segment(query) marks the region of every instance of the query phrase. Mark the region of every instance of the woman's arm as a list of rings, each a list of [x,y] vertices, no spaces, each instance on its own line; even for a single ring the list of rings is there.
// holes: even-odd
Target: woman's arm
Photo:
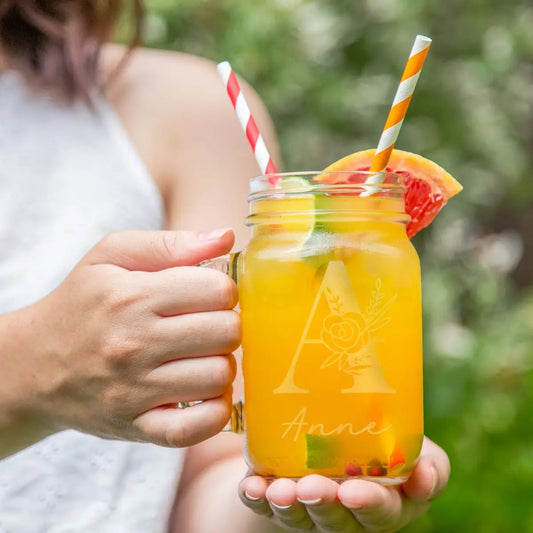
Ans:
[[[253,154],[241,129],[223,85],[212,62],[184,54],[140,49],[134,53],[115,83],[110,86],[109,94],[134,144],[163,195],[167,216],[167,227],[171,229],[192,229],[202,231],[217,227],[233,227],[236,237],[235,249],[241,249],[247,241],[248,231],[244,224],[248,211],[248,180],[260,173]],[[267,112],[257,95],[243,82],[243,88],[259,128],[274,159],[279,162],[278,149],[273,127]],[[119,60],[123,52],[120,48],[110,47],[106,56],[108,68]]]
[[[0,315],[0,373],[1,377],[0,392],[0,459],[31,445],[54,432],[49,419],[38,413],[35,407],[38,403],[38,397],[41,388],[38,370],[35,365],[36,358],[33,353],[35,346],[41,345],[41,341],[34,338],[34,330],[32,326],[35,322],[31,309],[26,309]]]
[[[237,488],[239,483],[246,475],[247,469],[242,456],[242,440],[240,436],[229,434],[222,434],[188,449],[169,531],[177,533],[191,533],[203,531],[215,531],[219,533],[272,533],[282,531],[269,517],[262,517],[245,506],[240,500]]]

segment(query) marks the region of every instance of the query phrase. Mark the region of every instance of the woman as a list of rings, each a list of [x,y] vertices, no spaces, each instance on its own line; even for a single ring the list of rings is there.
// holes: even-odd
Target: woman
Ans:
[[[259,476],[246,476],[239,436],[217,435],[229,417],[235,362],[231,354],[240,342],[240,322],[234,311],[236,288],[228,276],[192,265],[227,252],[235,245],[240,248],[247,238],[243,226],[248,178],[258,172],[211,62],[185,55],[136,49],[131,55],[118,47],[104,46],[123,5],[119,0],[1,0],[0,11],[0,331],[0,531],[257,532],[283,529],[329,531],[395,531],[424,511],[447,483],[449,468],[446,453],[427,439],[414,475],[402,488],[387,489],[369,482],[353,480],[340,484],[316,475],[296,482],[282,478],[269,485]],[[248,99],[271,148],[276,147],[272,127],[259,99],[247,87]],[[136,42],[142,18],[141,0],[135,2]],[[172,408],[179,401],[203,401],[185,411]]]

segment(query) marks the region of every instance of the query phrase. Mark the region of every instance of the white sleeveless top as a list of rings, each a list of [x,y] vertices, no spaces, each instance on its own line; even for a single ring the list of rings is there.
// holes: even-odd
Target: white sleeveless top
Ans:
[[[81,104],[70,106],[56,103],[49,98],[31,93],[14,73],[0,73],[0,312],[8,312],[36,301],[54,289],[88,250],[108,232],[125,229],[160,229],[164,223],[162,201],[154,183],[129,142],[116,116],[105,101],[98,102],[97,114]],[[0,533],[29,533],[39,532],[64,533],[155,533],[167,531],[169,515],[182,465],[183,451],[147,444],[105,440],[73,431],[66,431],[50,437],[0,462]]]

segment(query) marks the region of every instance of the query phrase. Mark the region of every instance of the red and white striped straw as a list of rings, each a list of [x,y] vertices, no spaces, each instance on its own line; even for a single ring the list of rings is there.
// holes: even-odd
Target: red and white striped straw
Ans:
[[[387,119],[385,124],[369,171],[379,173],[385,171],[404,119],[421,71],[432,41],[430,38],[422,35],[417,35],[415,40],[403,73]],[[375,174],[368,178],[366,183],[381,183],[384,178],[384,174]]]
[[[252,115],[236,76],[229,62],[225,61],[217,65],[218,72],[223,81],[230,99],[236,112],[238,120],[244,132],[253,151],[262,175],[277,174],[277,171],[266,146],[263,138]],[[273,177],[268,179],[271,184],[275,184],[277,178]]]

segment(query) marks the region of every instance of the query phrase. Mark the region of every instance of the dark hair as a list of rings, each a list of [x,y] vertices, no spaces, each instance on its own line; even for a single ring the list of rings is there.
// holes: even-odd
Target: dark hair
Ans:
[[[132,9],[133,26],[132,47],[140,42],[142,21],[144,14],[143,0],[70,0],[0,0],[0,50],[8,66],[21,72],[30,84],[41,89],[48,90],[70,101],[80,98],[90,101],[90,94],[94,88],[101,85],[98,68],[98,61],[102,44],[109,39],[125,4]]]

